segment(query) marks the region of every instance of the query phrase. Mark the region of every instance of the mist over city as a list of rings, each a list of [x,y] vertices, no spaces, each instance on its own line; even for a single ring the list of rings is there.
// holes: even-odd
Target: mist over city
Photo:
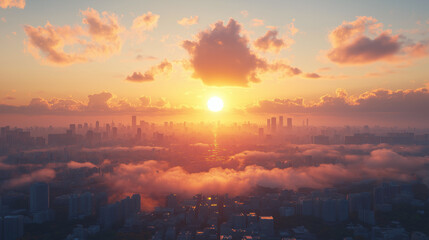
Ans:
[[[252,240],[414,240],[429,239],[429,30],[429,2],[421,1],[229,1],[118,1],[0,0],[0,196],[0,240]]]

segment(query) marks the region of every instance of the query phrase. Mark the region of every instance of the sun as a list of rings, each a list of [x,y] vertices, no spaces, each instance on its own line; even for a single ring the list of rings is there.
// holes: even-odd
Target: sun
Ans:
[[[220,98],[216,96],[213,97],[212,97],[207,101],[207,105],[209,110],[214,112],[218,112],[222,110],[224,105],[223,100]]]

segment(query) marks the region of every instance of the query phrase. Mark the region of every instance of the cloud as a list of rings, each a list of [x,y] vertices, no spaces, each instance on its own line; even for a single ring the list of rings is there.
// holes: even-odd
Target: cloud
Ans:
[[[0,7],[3,8],[10,8],[14,7],[23,9],[24,8],[26,4],[25,0],[0,0]]]
[[[264,24],[264,20],[258,19],[252,19],[252,25],[255,26],[263,26]]]
[[[112,98],[112,94],[107,92],[101,92],[103,93],[93,94],[88,96],[89,101],[88,102],[87,109],[91,111],[106,111],[110,109],[110,108],[107,102],[109,100]]]
[[[151,97],[147,96],[143,96],[138,99],[141,101],[142,106],[146,106],[145,107],[150,105],[151,103]]]
[[[319,74],[315,73],[307,73],[303,75],[305,76],[303,77],[313,79],[321,78],[321,76]]]
[[[156,26],[157,28],[158,19],[159,21],[160,16],[149,11],[149,12],[138,17],[133,20],[133,22],[132,29],[139,30],[153,30]]]
[[[54,98],[50,99],[38,98],[33,98],[28,105],[16,106],[12,105],[0,104],[0,115],[14,114],[37,115],[61,115],[68,116],[73,115],[77,116],[84,115],[100,115],[140,113],[142,114],[155,115],[159,114],[168,115],[198,113],[200,109],[190,107],[182,105],[178,106],[171,106],[169,102],[165,98],[161,98],[158,101],[152,102],[148,96],[144,96],[139,99],[134,99],[130,101],[124,98],[120,98],[108,92],[99,93],[88,95],[88,101],[87,103],[71,99],[64,99]]]
[[[294,23],[295,21],[295,20],[294,18],[290,24],[289,23],[287,27],[290,32],[290,33],[292,36],[298,33],[299,31],[299,29],[295,27]]]
[[[345,90],[341,89],[337,89],[335,96],[329,95],[321,96],[317,102],[306,102],[303,98],[289,99],[283,99],[263,100],[259,101],[257,105],[248,106],[247,111],[257,113],[305,113],[345,115],[361,115],[364,113],[387,114],[394,114],[414,118],[429,117],[429,113],[425,110],[429,102],[429,90],[426,88],[417,88],[419,89],[397,90],[396,91],[381,89],[377,89],[365,92],[357,96],[349,96]],[[391,118],[395,118],[393,115]]]
[[[43,27],[35,27],[28,25],[24,25],[24,30],[28,38],[25,42],[27,49],[36,59],[40,59],[44,63],[54,65],[69,65],[82,62],[86,62],[98,59],[107,58],[120,51],[122,44],[119,34],[122,30],[116,15],[104,12],[100,15],[96,10],[89,8],[81,13],[83,17],[82,22],[87,28],[77,25],[73,26],[66,25],[61,27],[52,26],[49,22]]]
[[[35,182],[40,182],[40,181],[44,182],[48,182],[52,180],[55,176],[56,174],[54,170],[47,168],[43,169],[37,170],[29,174],[23,174],[18,177],[10,179],[10,180],[4,182],[2,186],[3,189],[11,189],[25,185]]]
[[[153,81],[156,75],[162,74],[163,73],[167,73],[171,72],[172,68],[172,64],[167,60],[166,59],[159,64],[151,68],[143,74],[140,72],[135,72],[127,77],[126,80],[134,82],[142,82]]]
[[[257,39],[254,43],[254,45],[256,48],[265,52],[270,51],[277,53],[284,48],[288,47],[285,41],[286,40],[280,39],[282,38],[277,38],[278,32],[277,30],[268,30],[265,35]]]
[[[97,168],[97,166],[90,162],[85,162],[81,163],[81,162],[72,161],[67,163],[67,167],[71,169],[86,168]]]
[[[211,86],[247,86],[251,82],[261,82],[257,75],[257,71],[266,66],[266,62],[258,58],[248,47],[248,39],[240,35],[241,27],[234,19],[230,19],[226,27],[222,21],[220,21],[214,24],[211,29],[199,33],[196,37],[196,41],[185,41],[181,44],[188,52],[190,56],[190,64],[194,72],[192,77],[201,79],[204,84]]]
[[[197,16],[192,16],[188,18],[185,17],[180,20],[177,21],[177,23],[183,26],[187,26],[197,24],[199,20],[199,17]]]
[[[192,165],[192,161],[175,165],[168,161],[156,160],[150,160],[139,163],[120,164],[111,175],[106,175],[105,178],[114,192],[138,192],[147,197],[156,196],[162,196],[171,193],[175,193],[186,197],[201,193],[206,195],[227,193],[231,195],[240,195],[247,194],[254,188],[258,186],[296,190],[303,187],[321,188],[332,187],[337,184],[355,182],[363,180],[411,180],[420,178],[429,183],[427,175],[429,171],[428,167],[429,160],[428,156],[403,156],[389,146],[373,145],[362,145],[340,146],[300,145],[298,146],[290,146],[290,152],[285,149],[280,149],[276,152],[245,151],[232,156],[226,161],[219,161],[206,170],[196,169],[192,171],[186,170]],[[294,162],[295,167],[284,167],[289,162]],[[308,156],[312,156],[312,160],[308,163]],[[202,148],[209,152],[211,148]]]
[[[247,10],[243,10],[239,13],[244,17],[247,17],[248,15],[248,11]],[[429,20],[428,19],[428,21],[429,21]]]
[[[400,35],[393,35],[390,30],[383,30],[383,24],[378,22],[378,20],[372,17],[360,16],[355,21],[349,22],[344,21],[341,25],[336,28],[330,33],[329,37],[332,47],[328,52],[327,56],[330,60],[339,64],[365,64],[380,61],[385,61],[389,62],[402,60],[411,57],[418,57],[427,56],[427,45],[422,43],[406,43],[411,41],[405,37]]]

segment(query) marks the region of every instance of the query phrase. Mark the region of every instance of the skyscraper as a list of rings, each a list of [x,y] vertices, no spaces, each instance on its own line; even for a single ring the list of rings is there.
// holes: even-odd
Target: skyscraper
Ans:
[[[139,140],[141,139],[142,132],[141,128],[137,128],[136,139]]]
[[[136,123],[137,121],[136,116],[132,116],[132,127],[135,128],[136,127]]]
[[[287,127],[290,131],[292,128],[292,118],[287,118]]]
[[[279,116],[279,128],[282,129],[284,125],[284,123],[283,116]]]
[[[100,131],[99,130],[100,125],[98,119],[96,122],[96,131]]]
[[[276,117],[272,117],[271,120],[271,130],[273,133],[276,132],[277,126],[276,121]]]
[[[271,128],[271,124],[270,119],[267,119],[267,130],[268,132]]]
[[[41,182],[37,182],[32,185],[30,189],[30,211],[34,213],[35,212],[47,210],[49,209],[49,185],[46,183]]]
[[[4,217],[3,222],[3,234],[2,239],[9,240],[14,240],[18,239],[22,237],[24,232],[23,228],[24,224],[24,218],[21,214],[16,216],[8,216]]]

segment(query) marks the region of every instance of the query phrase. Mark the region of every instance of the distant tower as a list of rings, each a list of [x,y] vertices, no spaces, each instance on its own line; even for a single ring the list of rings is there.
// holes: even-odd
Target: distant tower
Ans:
[[[267,130],[269,131],[271,128],[271,124],[270,119],[267,119]]]
[[[282,129],[284,125],[283,116],[279,116],[279,128]]]
[[[139,140],[141,139],[142,132],[141,128],[137,128],[137,130],[136,139]]]
[[[117,137],[117,127],[113,127],[112,130],[112,137],[115,138]]]
[[[108,136],[110,133],[110,124],[106,124],[106,132]]]
[[[264,128],[259,128],[259,137],[262,138],[264,137]]]
[[[306,125],[308,128],[309,124],[309,119],[307,117],[306,121]]]
[[[137,122],[136,116],[132,116],[132,128],[135,128],[136,126],[136,120]]]
[[[37,183],[32,184],[30,190],[30,212],[36,212],[41,211],[48,210],[49,206],[49,185],[46,183],[41,182],[37,182]]]
[[[292,118],[287,118],[287,127],[290,131],[292,128]]]
[[[96,131],[100,130],[99,129],[99,121],[97,119],[96,124]]]
[[[271,130],[273,133],[276,132],[277,125],[276,122],[276,117],[272,117],[271,120]]]

